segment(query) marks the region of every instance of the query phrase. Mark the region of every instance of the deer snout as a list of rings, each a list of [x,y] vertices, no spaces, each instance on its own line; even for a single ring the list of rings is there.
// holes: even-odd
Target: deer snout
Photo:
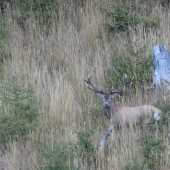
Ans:
[[[109,103],[108,102],[104,102],[103,105],[106,109],[107,108],[109,107]]]

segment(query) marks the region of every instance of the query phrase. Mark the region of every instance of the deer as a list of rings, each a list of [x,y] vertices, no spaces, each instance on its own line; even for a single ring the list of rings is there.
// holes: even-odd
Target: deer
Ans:
[[[118,127],[122,127],[126,125],[130,126],[132,125],[134,126],[140,123],[141,122],[147,122],[148,116],[151,117],[155,118],[156,121],[160,120],[161,111],[155,107],[154,107],[150,105],[146,105],[134,107],[123,106],[117,105],[114,103],[112,99],[116,97],[119,94],[124,91],[126,87],[129,87],[132,83],[133,78],[128,79],[126,74],[125,77],[125,83],[118,89],[113,91],[112,88],[110,92],[111,93],[106,93],[94,86],[91,81],[92,76],[88,76],[88,78],[86,81],[84,78],[84,80],[87,84],[89,89],[93,91],[99,97],[103,99],[103,112],[106,117],[112,122],[113,126],[109,132],[108,132],[102,140],[105,141],[112,131],[114,126]],[[100,150],[104,144],[103,145],[101,140],[100,146],[101,144],[101,146]]]
[[[104,115],[108,118],[106,119],[111,119],[113,124],[116,126],[120,126],[129,125],[131,122],[134,126],[135,125],[140,122],[145,120],[147,117],[147,115],[150,116],[154,117],[156,120],[160,120],[160,117],[161,111],[155,107],[154,107],[150,105],[146,105],[134,107],[128,107],[117,105],[114,103],[112,99],[116,97],[119,94],[124,91],[126,87],[130,86],[132,83],[133,77],[132,79],[128,79],[126,75],[126,79],[125,82],[119,89],[109,92],[111,93],[106,93],[101,90],[100,90],[91,83],[91,80],[92,76],[90,76],[89,75],[88,80],[83,79],[87,84],[89,89],[90,89],[95,92],[95,94],[99,97],[103,99],[103,109]],[[90,84],[91,87],[89,87]]]

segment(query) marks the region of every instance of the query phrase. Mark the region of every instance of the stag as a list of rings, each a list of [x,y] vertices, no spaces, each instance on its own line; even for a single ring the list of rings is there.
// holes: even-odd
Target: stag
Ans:
[[[88,80],[83,79],[87,84],[89,89],[95,92],[96,95],[103,99],[103,109],[104,115],[108,118],[106,119],[111,119],[113,126],[107,133],[103,138],[100,143],[100,151],[101,151],[107,138],[111,133],[115,125],[117,128],[118,126],[131,125],[135,125],[139,123],[140,122],[147,122],[148,117],[153,117],[157,120],[160,120],[160,117],[161,111],[155,107],[149,105],[145,105],[136,107],[128,107],[117,105],[114,103],[112,99],[116,97],[119,94],[127,87],[131,85],[132,83],[133,77],[132,79],[128,79],[126,75],[126,79],[125,82],[119,89],[109,92],[111,93],[106,93],[101,90],[100,90],[91,83],[91,80],[92,76],[90,76],[89,75]]]
[[[159,120],[161,111],[155,107],[149,105],[145,105],[136,107],[128,107],[117,105],[114,103],[112,99],[116,97],[119,94],[127,87],[131,85],[132,83],[133,77],[132,79],[128,79],[126,75],[126,80],[124,84],[118,89],[110,92],[111,93],[106,93],[101,90],[100,90],[91,83],[91,80],[92,76],[90,76],[89,75],[88,80],[83,79],[87,84],[89,89],[95,92],[96,95],[103,99],[103,109],[104,115],[108,118],[106,119],[111,119],[112,123],[116,126],[133,125],[135,125],[140,122],[145,120],[150,116],[154,117],[157,120]]]

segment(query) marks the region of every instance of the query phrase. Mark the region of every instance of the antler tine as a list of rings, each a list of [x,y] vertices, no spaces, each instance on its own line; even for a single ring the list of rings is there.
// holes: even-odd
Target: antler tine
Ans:
[[[134,80],[134,75],[133,77],[129,79],[127,78],[127,74],[125,74],[125,76],[126,82],[124,83],[125,87],[127,87],[131,85],[132,83],[133,78]]]
[[[91,80],[92,76],[88,76],[88,80],[84,80],[86,79],[83,80],[88,84],[86,85],[91,85],[92,87],[92,88],[88,86],[88,88],[92,90],[96,93],[100,93],[104,94],[105,93],[101,90],[100,90],[91,83]]]
[[[91,85],[93,88],[94,86],[91,82],[91,80],[92,76],[88,76],[88,80],[84,80],[86,79],[83,80],[88,84],[86,85]],[[91,89],[89,86],[87,87]]]
[[[134,75],[133,77],[129,79],[127,78],[126,77],[125,87],[127,87],[131,85],[132,83],[133,78],[134,80]]]
[[[133,78],[132,78],[128,79],[126,74],[125,76],[126,80],[124,84],[122,85],[123,86],[118,89],[114,91],[111,90],[110,94],[119,93],[121,93],[125,88],[126,87],[130,86],[132,83],[132,81],[134,78],[134,75]]]

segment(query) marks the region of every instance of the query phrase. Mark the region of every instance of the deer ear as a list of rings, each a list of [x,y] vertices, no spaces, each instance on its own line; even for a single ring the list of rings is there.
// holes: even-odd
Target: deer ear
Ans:
[[[104,98],[104,94],[98,93],[95,94],[101,98]]]
[[[119,93],[115,93],[110,95],[112,97],[110,98],[115,98],[118,94]]]

